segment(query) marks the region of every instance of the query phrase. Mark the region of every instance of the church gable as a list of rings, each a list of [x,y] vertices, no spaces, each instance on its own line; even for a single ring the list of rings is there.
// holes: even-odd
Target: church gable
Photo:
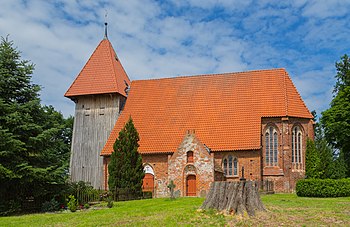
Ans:
[[[201,143],[193,132],[188,132],[179,146],[177,150],[171,157],[168,162],[168,182],[173,181],[176,186],[175,191],[179,191],[177,193],[183,196],[204,196],[207,192],[209,188],[208,182],[212,182],[214,179],[214,160],[213,156],[207,148]]]

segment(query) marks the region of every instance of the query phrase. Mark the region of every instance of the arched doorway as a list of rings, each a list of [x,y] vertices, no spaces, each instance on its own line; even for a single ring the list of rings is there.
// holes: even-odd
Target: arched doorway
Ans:
[[[194,175],[188,175],[186,179],[186,196],[196,196],[196,176]]]
[[[143,181],[143,191],[152,191],[153,193],[154,183],[154,177],[153,175],[149,173],[145,173],[145,175]]]
[[[145,175],[143,179],[143,185],[142,187],[143,191],[148,191],[153,192],[154,186],[154,172],[151,166],[147,165],[145,165],[144,169]]]

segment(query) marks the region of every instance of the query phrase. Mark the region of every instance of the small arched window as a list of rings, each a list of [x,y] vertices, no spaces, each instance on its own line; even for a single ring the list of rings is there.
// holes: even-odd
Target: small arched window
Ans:
[[[187,163],[193,163],[194,159],[193,158],[193,151],[188,151],[187,154]]]
[[[233,155],[229,155],[223,159],[223,168],[225,176],[238,176],[238,160],[237,158],[232,156]]]
[[[278,162],[278,134],[275,128],[271,126],[266,130],[265,135],[265,160],[266,166],[277,166]]]
[[[292,163],[302,163],[302,132],[299,126],[297,126],[293,128],[292,133]]]

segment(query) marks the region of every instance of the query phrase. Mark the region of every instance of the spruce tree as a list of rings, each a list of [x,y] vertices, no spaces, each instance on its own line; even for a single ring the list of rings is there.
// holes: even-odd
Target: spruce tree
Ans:
[[[126,191],[135,196],[140,196],[142,193],[142,182],[144,175],[142,160],[142,158],[138,151],[139,143],[138,145],[139,137],[138,133],[133,123],[131,116],[128,121],[120,132],[118,137],[115,142],[114,147],[114,152],[112,153],[110,162],[108,166],[109,176],[108,185],[109,183],[109,189],[113,191],[118,190]]]
[[[319,153],[316,148],[315,143],[315,142],[310,139],[307,139],[306,154],[306,161],[305,165],[306,173],[307,178],[320,178],[321,175],[320,170],[320,157]]]
[[[1,184],[0,191],[0,214],[5,214],[9,209],[19,208],[25,199],[29,197],[42,198],[48,195],[54,195],[59,190],[58,186],[64,184],[67,176],[68,164],[70,148],[70,141],[72,122],[64,119],[61,113],[57,112],[52,106],[41,106],[39,95],[40,86],[31,83],[31,77],[34,69],[34,65],[28,61],[21,59],[20,52],[13,46],[13,42],[7,38],[1,38],[0,49],[0,180]]]

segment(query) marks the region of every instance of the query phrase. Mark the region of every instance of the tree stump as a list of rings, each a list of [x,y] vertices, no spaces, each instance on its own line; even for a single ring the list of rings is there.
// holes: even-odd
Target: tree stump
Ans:
[[[201,207],[201,209],[215,209],[222,212],[229,214],[238,214],[242,215],[246,212],[250,216],[254,216],[257,211],[264,211],[266,210],[264,206],[261,201],[260,196],[258,191],[259,189],[258,185],[256,181],[244,181],[234,182],[216,181],[211,184],[210,190],[204,202]]]

